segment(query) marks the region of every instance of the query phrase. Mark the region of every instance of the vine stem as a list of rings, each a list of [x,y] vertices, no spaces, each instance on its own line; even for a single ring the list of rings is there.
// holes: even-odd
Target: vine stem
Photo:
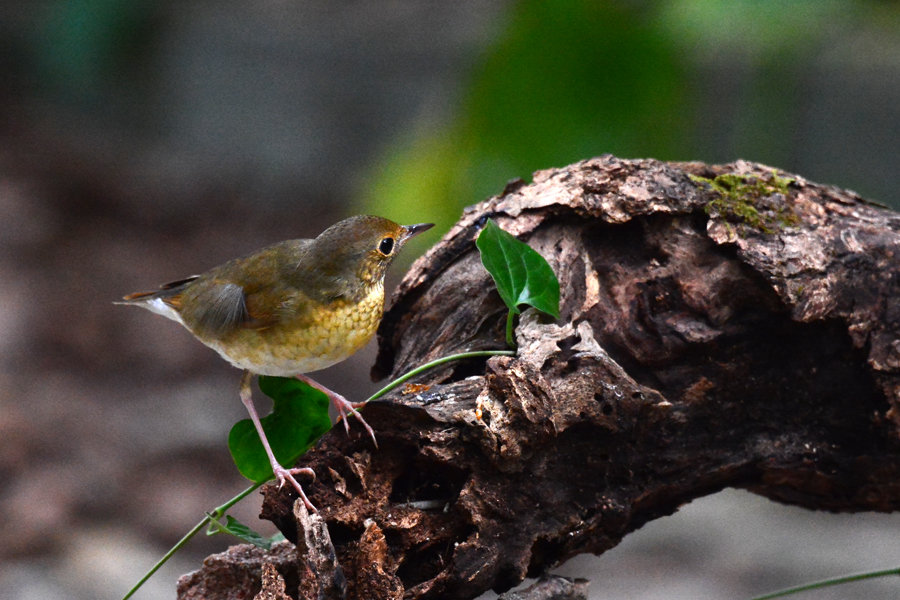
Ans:
[[[384,395],[403,383],[425,371],[448,362],[470,358],[493,356],[515,356],[516,352],[512,350],[485,350],[483,351],[474,351],[455,354],[444,357],[431,361],[413,369],[394,380],[376,392],[365,401],[365,404]]]
[[[885,570],[862,573],[829,579],[785,589],[756,597],[750,600],[768,600],[795,594],[806,591],[817,589],[874,578],[900,575],[900,568],[894,568]]]
[[[209,513],[177,542],[128,592],[121,600],[127,600],[180,549],[185,546],[187,542],[215,519],[221,519],[227,510],[272,478],[272,475],[268,479],[255,483]],[[413,369],[394,380],[376,392],[365,401],[365,404],[384,395],[403,383],[427,370],[452,361],[480,357],[501,355],[514,356],[516,351],[506,350],[485,350],[460,353],[436,359]]]
[[[508,347],[515,348],[516,346],[513,333],[514,329],[513,325],[514,321],[515,311],[511,309],[508,312],[506,323],[506,340]]]
[[[262,485],[265,481],[253,484],[229,500],[212,511],[199,522],[178,541],[129,591],[121,600],[126,600],[132,596],[154,574],[180,549],[195,535],[201,531],[203,527],[211,522],[212,517],[221,518],[228,509],[251,493]]]

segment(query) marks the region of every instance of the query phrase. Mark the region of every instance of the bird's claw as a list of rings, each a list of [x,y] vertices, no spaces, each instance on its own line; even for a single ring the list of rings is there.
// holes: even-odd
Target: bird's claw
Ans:
[[[302,488],[293,475],[306,475],[311,476],[315,481],[315,472],[310,468],[297,468],[287,469],[277,464],[273,466],[273,473],[278,484],[278,489],[281,490],[285,483],[290,483],[293,488],[297,491],[304,504],[309,511],[313,513],[318,512],[315,506],[310,502]]]
[[[365,405],[365,402],[353,403],[336,394],[332,397],[332,401],[338,414],[338,419],[343,421],[345,431],[349,436],[349,424],[348,413],[352,414],[358,420],[368,433],[377,449],[378,445],[373,428],[368,424],[357,409]]]
[[[365,402],[352,403],[339,394],[325,387],[303,374],[297,374],[295,377],[309,386],[322,392],[330,399],[335,408],[338,415],[338,420],[342,420],[346,434],[349,435],[349,426],[348,411],[356,417],[366,430],[377,449],[378,446],[374,431],[366,422],[360,413],[357,409],[365,406]]]

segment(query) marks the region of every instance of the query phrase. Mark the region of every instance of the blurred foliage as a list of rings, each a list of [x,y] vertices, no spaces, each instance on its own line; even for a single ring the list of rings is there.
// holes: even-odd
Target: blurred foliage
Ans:
[[[507,181],[519,177],[528,180],[534,171],[606,153],[627,157],[651,157],[666,160],[728,161],[741,158],[782,165],[789,164],[793,151],[789,128],[796,117],[803,78],[798,76],[813,50],[827,42],[835,27],[846,26],[864,14],[874,19],[871,2],[827,0],[663,0],[656,2],[601,2],[585,0],[525,0],[512,5],[506,28],[479,63],[451,123],[424,123],[393,146],[367,179],[360,200],[405,223],[426,217],[445,229],[457,219],[463,207],[500,192]],[[709,67],[726,70],[733,65],[738,70],[738,101],[734,113],[713,118],[729,120],[724,127],[705,127],[704,105],[718,94],[704,78]],[[724,140],[702,140],[703,130],[728,132]],[[881,12],[892,15],[895,32],[897,9],[883,8]]]
[[[683,72],[674,57],[673,44],[655,22],[652,10],[617,3],[581,1],[553,2],[530,0],[514,5],[507,28],[476,69],[456,121],[436,130],[424,130],[401,142],[378,169],[378,175],[370,183],[365,200],[404,222],[425,215],[444,227],[457,220],[461,207],[498,192],[509,178],[528,177],[532,171],[607,152],[623,155],[651,154],[663,158],[676,158],[685,123],[679,116],[686,108]]]
[[[845,74],[869,69],[871,64],[895,64],[900,28],[900,3],[872,0],[524,0],[510,2],[498,36],[478,59],[459,98],[448,102],[455,110],[445,122],[426,114],[387,149],[364,182],[355,212],[377,212],[410,223],[428,219],[445,228],[458,218],[461,208],[500,191],[508,180],[607,152],[621,156],[720,162],[744,158],[802,172],[890,203],[891,184],[871,185],[885,167],[870,165],[863,150],[892,144],[890,126],[854,127],[854,121],[872,123],[864,105],[854,114],[845,114],[848,105],[822,94],[815,69],[826,61],[848,61]],[[170,28],[178,22],[183,5],[149,0],[43,0],[21,62],[33,67],[34,82],[55,102],[75,104],[81,110],[152,131],[165,126],[166,94],[154,88],[155,61]],[[230,63],[224,60],[222,79],[247,77]],[[868,103],[887,96],[879,88],[867,90]],[[219,89],[216,81],[197,84],[200,92]],[[222,115],[241,114],[242,107],[225,106]],[[300,3],[291,11],[314,13],[314,7]],[[819,127],[823,119],[843,127]],[[875,107],[886,121],[889,109]],[[237,14],[228,2],[221,10]],[[823,135],[835,144],[820,144]],[[155,106],[146,102],[157,93]],[[200,117],[198,128],[209,124]]]
[[[121,78],[129,78],[134,81],[147,74],[140,71],[140,66],[145,65],[153,51],[162,23],[163,6],[151,0],[54,0],[46,3],[41,17],[32,33],[33,38],[30,45],[40,84],[46,90],[86,108],[105,110],[103,101],[109,88],[115,85],[121,94]]]

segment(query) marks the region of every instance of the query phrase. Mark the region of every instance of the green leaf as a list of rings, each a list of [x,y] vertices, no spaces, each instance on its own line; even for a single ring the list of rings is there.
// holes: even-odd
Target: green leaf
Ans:
[[[259,376],[259,388],[274,401],[272,413],[260,420],[276,459],[281,465],[289,467],[325,432],[332,426],[328,413],[328,399],[325,394],[293,378]],[[243,476],[257,483],[270,479],[273,475],[270,463],[257,433],[250,419],[245,419],[235,424],[229,433],[228,444],[233,459],[238,469]]]
[[[559,319],[560,289],[558,279],[547,261],[536,251],[499,227],[489,219],[476,241],[484,266],[492,276],[501,297],[511,312],[518,313],[520,305],[528,305]]]
[[[265,537],[239,521],[230,515],[226,515],[226,522],[224,525],[210,515],[210,526],[207,535],[212,535],[220,533],[224,533],[229,534],[238,538],[245,542],[249,543],[269,551],[274,543],[284,540],[284,536],[279,532],[270,537]]]

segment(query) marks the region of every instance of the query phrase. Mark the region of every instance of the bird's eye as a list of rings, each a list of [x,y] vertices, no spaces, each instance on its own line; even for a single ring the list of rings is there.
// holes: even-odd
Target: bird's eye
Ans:
[[[380,242],[378,248],[379,252],[386,256],[391,254],[394,247],[394,239],[390,237],[384,237]]]

